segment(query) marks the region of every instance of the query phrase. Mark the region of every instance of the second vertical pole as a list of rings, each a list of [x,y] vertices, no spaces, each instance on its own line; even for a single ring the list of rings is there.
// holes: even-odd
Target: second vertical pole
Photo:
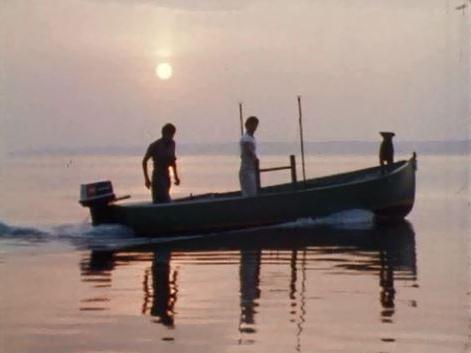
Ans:
[[[305,183],[306,178],[305,169],[304,148],[303,132],[302,115],[301,98],[300,94],[298,97],[297,95],[298,107],[299,118],[300,136],[301,154],[302,162],[302,166],[303,180]]]
[[[240,127],[241,137],[244,133],[243,126],[243,112],[242,103],[239,103],[239,113],[240,123]]]

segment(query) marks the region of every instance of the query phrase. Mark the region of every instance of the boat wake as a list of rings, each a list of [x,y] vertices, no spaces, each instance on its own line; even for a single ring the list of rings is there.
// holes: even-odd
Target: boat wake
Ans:
[[[368,210],[355,209],[339,212],[325,217],[315,218],[308,218],[298,219],[297,221],[285,223],[276,227],[289,228],[307,228],[321,226],[329,226],[340,229],[364,230],[371,229],[374,225],[374,213]]]
[[[11,245],[37,245],[38,243],[57,242],[66,242],[80,249],[109,250],[150,244],[154,245],[175,240],[175,237],[161,237],[157,238],[145,237],[136,237],[134,231],[122,225],[105,225],[93,226],[89,223],[67,224],[45,227],[15,226],[0,222],[0,240],[6,241]],[[186,237],[179,237],[179,239],[195,239],[203,235],[191,235]]]
[[[103,242],[112,244],[116,242],[134,238],[134,232],[128,228],[118,225],[105,225],[94,227],[90,224],[85,223],[79,224],[69,224],[39,227],[10,225],[0,221],[0,240],[8,241],[10,245],[23,245],[50,242],[65,241],[80,248],[94,246],[94,243]]]
[[[21,236],[30,237],[40,237],[46,235],[48,233],[36,228],[28,227],[11,226],[4,223],[0,222],[0,238],[7,237],[23,237]]]

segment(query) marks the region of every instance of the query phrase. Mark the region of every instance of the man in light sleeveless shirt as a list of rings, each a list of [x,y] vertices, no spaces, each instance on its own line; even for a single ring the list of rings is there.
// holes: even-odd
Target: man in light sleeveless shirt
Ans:
[[[257,167],[258,158],[256,152],[256,142],[254,134],[258,126],[259,120],[254,116],[250,116],[245,123],[246,133],[240,138],[240,148],[241,164],[239,174],[239,179],[241,187],[241,193],[243,197],[257,196]]]

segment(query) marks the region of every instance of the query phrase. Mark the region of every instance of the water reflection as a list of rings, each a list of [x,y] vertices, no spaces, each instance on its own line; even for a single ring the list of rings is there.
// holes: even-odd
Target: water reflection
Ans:
[[[380,265],[380,279],[379,283],[381,288],[380,295],[380,301],[383,309],[381,313],[382,318],[382,322],[388,323],[392,323],[392,319],[395,313],[395,300],[396,290],[394,285],[395,277],[399,279],[409,279],[414,282],[417,280],[416,256],[415,251],[415,239],[412,228],[410,227],[411,236],[408,239],[407,232],[398,236],[395,228],[387,227],[383,227],[383,231],[384,237],[381,244],[379,253]]]
[[[170,328],[174,328],[174,308],[177,298],[178,289],[177,288],[177,281],[178,271],[174,271],[172,272],[170,263],[171,261],[171,253],[167,248],[159,251],[154,251],[152,263],[152,292],[149,291],[147,286],[149,281],[147,276],[145,277],[144,281],[145,303],[151,301],[151,306],[149,314],[157,318],[154,322],[162,324]],[[143,313],[148,312],[144,308]]]
[[[380,322],[393,323],[396,307],[396,280],[416,287],[417,279],[415,236],[411,223],[404,222],[392,225],[376,225],[368,229],[336,229],[324,227],[275,228],[253,231],[247,231],[208,237],[195,240],[181,240],[156,246],[119,250],[113,252],[93,251],[81,262],[82,280],[95,286],[112,285],[112,273],[119,273],[121,268],[139,264],[143,296],[141,313],[152,317],[152,321],[171,329],[178,328],[178,318],[187,317],[191,314],[177,311],[179,291],[183,287],[187,296],[203,293],[201,287],[192,286],[179,277],[179,268],[199,267],[196,271],[208,265],[213,268],[219,265],[238,266],[238,278],[227,278],[228,283],[237,280],[239,289],[239,344],[253,343],[257,332],[257,315],[265,309],[260,306],[268,284],[260,285],[264,269],[274,265],[286,266],[281,269],[285,283],[283,288],[272,288],[286,293],[286,299],[289,303],[288,321],[296,327],[296,350],[301,351],[303,333],[310,301],[318,299],[308,292],[309,275],[311,271],[325,271],[332,275],[354,276],[371,274],[378,277],[378,299],[381,305]],[[114,300],[112,295],[106,295],[93,302],[93,308],[104,310]],[[90,310],[93,298],[82,299],[82,310]],[[389,341],[393,338],[387,337],[381,339]]]
[[[260,270],[262,254],[261,248],[256,250],[242,250],[240,254],[240,269],[239,273],[240,279],[240,305],[241,311],[240,318],[239,331],[242,333],[255,333],[256,331],[254,327],[255,321],[256,308],[258,305],[257,301],[260,297],[261,292],[259,287],[260,281]]]
[[[301,335],[303,331],[303,325],[305,321],[306,309],[306,250],[302,250],[301,267],[301,272],[300,289],[297,291],[297,282],[298,278],[297,273],[297,265],[298,251],[294,250],[291,254],[290,265],[291,270],[290,285],[290,293],[289,297],[291,301],[291,307],[298,308],[298,311],[292,310],[290,313],[296,317],[292,320],[296,323],[296,351],[301,352]],[[299,295],[297,296],[298,291]]]
[[[111,273],[114,268],[115,263],[114,260],[114,253],[107,251],[92,251],[89,259],[81,262],[81,269],[82,281],[90,283],[96,289],[111,287],[112,280],[111,277]],[[100,311],[109,309],[106,305],[111,299],[106,295],[95,295],[92,297],[86,298],[81,300],[80,311]]]

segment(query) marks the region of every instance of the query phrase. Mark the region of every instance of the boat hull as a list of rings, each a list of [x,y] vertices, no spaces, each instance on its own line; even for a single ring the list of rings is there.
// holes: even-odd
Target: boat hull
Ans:
[[[138,235],[161,236],[193,234],[266,225],[293,221],[304,218],[313,218],[322,217],[345,210],[358,209],[371,211],[380,219],[402,219],[412,210],[415,197],[416,156],[409,160],[394,163],[383,170],[379,167],[370,168],[362,170],[299,182],[295,184],[285,184],[263,188],[257,197],[241,197],[239,192],[208,195],[204,197],[181,199],[168,204],[139,203],[135,204],[112,204],[91,210],[94,224],[115,223],[131,227]]]

